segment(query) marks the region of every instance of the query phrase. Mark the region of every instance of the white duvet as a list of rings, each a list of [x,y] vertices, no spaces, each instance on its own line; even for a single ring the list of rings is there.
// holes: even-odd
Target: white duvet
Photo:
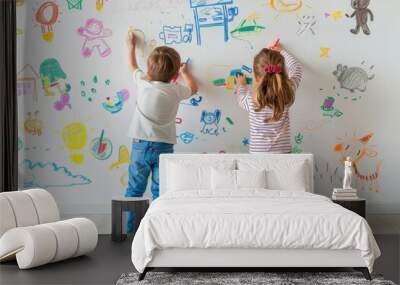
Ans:
[[[195,191],[174,192],[165,194],[153,203],[141,222],[132,244],[132,262],[138,271],[142,272],[148,263],[152,260],[155,249],[176,248],[231,248],[316,249],[359,249],[367,266],[372,273],[373,261],[380,256],[380,251],[373,236],[370,228],[365,219],[354,213],[341,207],[322,196],[304,192],[280,191],[250,189],[247,191],[243,190],[209,195]]]

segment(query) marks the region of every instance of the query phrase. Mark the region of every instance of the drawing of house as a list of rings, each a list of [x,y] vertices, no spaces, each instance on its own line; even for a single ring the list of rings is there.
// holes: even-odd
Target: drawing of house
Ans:
[[[216,27],[222,26],[224,29],[224,40],[226,43],[229,39],[229,24],[238,14],[238,7],[227,7],[233,4],[233,0],[190,0],[190,5],[193,10],[196,30],[197,38],[197,44],[201,46],[201,28]]]
[[[26,64],[17,74],[17,95],[20,96],[33,96],[34,101],[37,102],[38,98],[37,89],[37,82],[40,78],[40,76],[30,64]]]

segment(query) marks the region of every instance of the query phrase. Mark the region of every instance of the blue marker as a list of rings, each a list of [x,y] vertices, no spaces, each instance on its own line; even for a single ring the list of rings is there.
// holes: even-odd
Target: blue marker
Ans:
[[[188,57],[184,63],[184,64],[188,65],[190,61],[190,57]]]
[[[241,69],[233,69],[235,70],[231,70],[230,75],[230,76],[237,77],[238,75],[242,76],[243,74]]]
[[[242,68],[243,70],[249,73],[252,73],[252,68],[249,67],[245,65],[243,65]]]

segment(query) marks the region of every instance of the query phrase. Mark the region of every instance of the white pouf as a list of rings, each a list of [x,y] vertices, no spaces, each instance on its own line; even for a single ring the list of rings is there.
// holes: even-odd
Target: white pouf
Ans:
[[[42,189],[33,189],[31,190],[3,193],[0,194],[0,212],[1,216],[0,229],[0,261],[4,261],[16,258],[18,265],[20,269],[26,269],[83,255],[95,249],[98,239],[98,232],[96,226],[91,220],[84,218],[77,218],[61,221],[59,221],[59,213],[58,208],[54,199],[49,192]]]

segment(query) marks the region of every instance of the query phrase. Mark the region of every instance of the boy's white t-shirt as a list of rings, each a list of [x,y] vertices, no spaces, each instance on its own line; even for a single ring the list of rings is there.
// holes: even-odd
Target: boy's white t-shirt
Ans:
[[[191,97],[192,93],[190,88],[179,84],[174,84],[155,81],[149,81],[144,79],[145,74],[142,70],[138,69],[133,73],[133,77],[137,85],[138,92],[136,106],[132,121],[128,135],[134,139],[175,144],[177,143],[176,136],[176,117],[180,102]]]

